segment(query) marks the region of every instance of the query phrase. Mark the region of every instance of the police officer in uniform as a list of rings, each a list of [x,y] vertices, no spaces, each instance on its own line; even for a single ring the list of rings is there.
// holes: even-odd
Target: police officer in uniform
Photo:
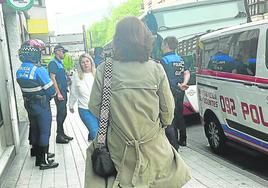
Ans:
[[[32,144],[36,158],[35,165],[39,166],[40,170],[43,170],[52,168],[56,168],[59,164],[54,162],[54,160],[48,160],[49,140],[51,128],[52,118],[51,110],[50,105],[50,101],[55,94],[55,90],[52,82],[49,77],[47,70],[43,67],[39,65],[41,58],[41,51],[45,46],[43,42],[39,40],[35,39],[30,39],[22,44],[21,48],[19,50],[19,58],[22,62],[22,63],[16,74],[17,81],[21,89],[23,95],[25,108],[27,110],[30,123],[30,144]],[[54,154],[51,156],[52,158]]]
[[[172,125],[166,128],[166,133],[167,137],[172,145],[177,149],[179,145],[186,146],[186,128],[183,116],[183,103],[184,99],[185,91],[189,86],[187,85],[190,78],[190,73],[187,66],[184,63],[184,61],[181,56],[177,55],[175,51],[178,45],[178,40],[174,37],[166,37],[163,41],[161,48],[164,55],[162,57],[161,62],[166,72],[169,82],[172,93],[174,97],[175,103],[174,119],[173,120]],[[179,128],[180,137],[178,142],[178,130]]]
[[[56,116],[57,122],[57,130],[56,143],[65,144],[70,143],[68,142],[74,138],[71,137],[66,135],[64,129],[63,124],[67,115],[67,95],[68,89],[67,78],[64,66],[62,60],[64,59],[64,55],[67,51],[64,47],[60,45],[55,45],[54,50],[55,58],[52,59],[49,64],[48,68],[50,76],[51,79],[56,90],[56,95],[54,98],[57,108],[57,118]]]

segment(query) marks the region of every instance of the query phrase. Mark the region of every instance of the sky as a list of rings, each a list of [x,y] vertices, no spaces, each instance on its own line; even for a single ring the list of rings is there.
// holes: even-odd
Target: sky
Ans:
[[[89,27],[93,23],[108,15],[109,11],[112,7],[116,7],[127,0],[77,0],[73,1],[67,0],[69,1],[63,0],[46,0],[47,15],[49,24],[49,30],[52,31],[54,30],[56,34],[77,33],[82,33],[82,25]]]

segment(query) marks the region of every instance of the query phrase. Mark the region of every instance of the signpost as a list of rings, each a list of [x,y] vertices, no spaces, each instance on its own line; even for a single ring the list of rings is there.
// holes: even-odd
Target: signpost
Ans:
[[[29,9],[33,6],[34,2],[34,0],[6,0],[7,5],[13,9],[20,11],[24,10],[28,10]]]

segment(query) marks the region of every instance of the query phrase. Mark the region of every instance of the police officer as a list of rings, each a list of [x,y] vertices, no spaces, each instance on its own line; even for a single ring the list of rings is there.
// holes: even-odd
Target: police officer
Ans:
[[[68,136],[65,134],[63,124],[67,115],[67,95],[68,89],[67,78],[64,66],[62,60],[64,59],[64,55],[67,51],[64,47],[60,45],[56,45],[54,48],[55,59],[54,57],[50,62],[48,67],[50,75],[50,77],[56,90],[56,95],[54,98],[57,108],[57,118],[56,116],[57,122],[57,130],[56,143],[64,144],[69,143],[69,141],[73,139],[72,137]]]
[[[184,99],[185,91],[189,86],[187,85],[190,78],[190,73],[187,66],[184,63],[184,61],[181,56],[177,55],[175,51],[178,45],[178,42],[176,38],[171,36],[172,37],[166,37],[163,41],[161,48],[164,55],[162,57],[161,62],[166,72],[169,82],[172,93],[174,97],[175,103],[174,119],[173,120],[172,125],[166,128],[166,133],[167,137],[172,145],[177,149],[179,145],[186,146],[186,128],[183,116],[183,103]],[[178,143],[178,130],[179,128],[180,138]]]
[[[43,67],[39,65],[41,58],[41,51],[45,46],[43,42],[39,40],[35,39],[30,39],[22,44],[21,48],[19,50],[19,58],[22,62],[22,63],[16,74],[17,81],[20,86],[23,95],[25,108],[27,110],[30,123],[30,142],[34,147],[36,158],[35,165],[40,166],[40,170],[43,170],[57,167],[59,163],[55,163],[52,161],[48,161],[49,140],[51,127],[52,117],[50,106],[50,101],[55,94],[55,90],[52,82],[49,77],[47,70]]]

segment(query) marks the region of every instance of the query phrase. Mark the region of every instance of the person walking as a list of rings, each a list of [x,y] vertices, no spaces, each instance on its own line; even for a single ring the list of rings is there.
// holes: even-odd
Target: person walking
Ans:
[[[19,58],[22,63],[20,67],[16,73],[16,78],[22,92],[24,101],[24,105],[27,111],[30,124],[30,133],[29,135],[30,143],[33,147],[31,150],[32,155],[36,156],[35,166],[39,166],[40,170],[43,170],[52,168],[56,168],[59,164],[54,162],[54,160],[47,160],[55,156],[51,153],[48,157],[50,132],[51,130],[52,116],[50,106],[50,101],[56,93],[52,82],[49,77],[47,70],[39,64],[41,59],[41,50],[43,50],[45,46],[43,42],[39,40],[35,39],[30,39],[22,44],[19,50]]]
[[[64,53],[68,51],[61,45],[56,45],[54,48],[55,59],[54,57],[50,62],[48,66],[49,74],[57,93],[55,97],[54,98],[56,104],[57,110],[57,114],[56,118],[57,122],[57,130],[56,143],[64,144],[69,143],[70,140],[73,140],[73,138],[65,134],[63,125],[66,117],[67,115],[67,97],[68,87],[65,69],[63,64],[62,61],[64,57]]]
[[[184,99],[185,91],[189,86],[187,85],[190,78],[190,73],[182,57],[177,55],[175,51],[178,45],[178,40],[172,36],[164,38],[161,48],[164,55],[161,60],[161,64],[162,64],[166,72],[169,82],[170,86],[175,102],[175,107],[174,118],[171,126],[166,130],[166,134],[171,143],[175,148],[179,146],[177,145],[178,135],[178,128],[180,136],[178,144],[182,146],[186,146],[186,141],[187,137],[186,132],[186,127],[183,116],[183,103]],[[175,136],[176,140],[175,141],[173,135],[174,135],[173,131],[175,132]]]
[[[88,105],[94,79],[95,71],[95,66],[92,58],[88,54],[84,54],[79,57],[79,62],[78,73],[74,74],[74,77],[72,81],[69,100],[69,111],[74,114],[74,106],[77,101],[78,101],[78,109],[79,115],[81,119],[87,128],[89,132],[88,137],[88,141],[89,141],[93,140],[96,136],[98,131],[98,120],[88,109]]]
[[[113,40],[114,52],[114,57],[112,60],[112,74],[110,104],[109,123],[106,140],[110,155],[117,172],[116,178],[112,176],[108,179],[98,176],[93,172],[91,158],[93,151],[97,146],[97,139],[94,140],[87,150],[85,181],[85,188],[106,187],[143,187],[158,188],[163,187],[176,188],[180,187],[190,179],[190,174],[186,165],[177,152],[169,143],[165,135],[165,127],[170,124],[173,118],[174,110],[174,102],[165,72],[161,64],[149,59],[151,52],[153,39],[151,34],[142,21],[140,21],[137,17],[131,16],[125,18],[118,22]],[[95,116],[99,117],[101,106],[104,68],[106,63],[102,63],[98,67],[92,89],[89,105],[89,109]]]

